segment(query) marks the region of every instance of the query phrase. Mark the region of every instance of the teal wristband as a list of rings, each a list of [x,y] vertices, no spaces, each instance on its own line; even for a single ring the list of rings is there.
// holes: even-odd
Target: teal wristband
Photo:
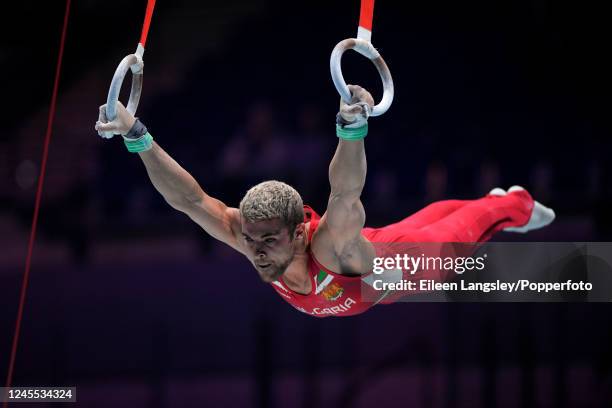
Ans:
[[[357,128],[353,128],[343,127],[336,123],[336,133],[338,137],[343,139],[352,141],[357,140],[361,140],[367,136],[368,130],[368,123],[362,126]]]
[[[129,152],[136,153],[147,151],[152,148],[153,137],[147,131],[144,135],[137,139],[130,139],[124,138],[124,142]]]

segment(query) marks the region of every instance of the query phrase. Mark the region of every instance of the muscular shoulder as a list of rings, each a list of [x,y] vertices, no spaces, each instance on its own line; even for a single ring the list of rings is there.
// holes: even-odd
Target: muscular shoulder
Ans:
[[[241,253],[246,255],[246,248],[243,241],[241,222],[241,218],[239,209],[231,207],[228,207],[225,211],[224,218],[224,222],[227,226],[230,231],[231,231],[232,241],[231,243],[226,242],[233,248]]]
[[[233,232],[240,233],[241,233],[241,218],[239,208],[229,207],[225,210],[225,215],[228,222]]]
[[[322,221],[312,236],[311,249],[315,259],[328,269],[334,272],[344,274],[364,274],[370,272],[375,252],[371,243],[364,237],[360,234],[353,239],[340,242],[327,225]]]

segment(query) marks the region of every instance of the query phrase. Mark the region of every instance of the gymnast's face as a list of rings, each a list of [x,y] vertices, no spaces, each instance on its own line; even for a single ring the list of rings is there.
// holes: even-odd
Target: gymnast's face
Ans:
[[[263,281],[269,283],[278,280],[285,271],[293,259],[296,251],[296,238],[304,228],[298,226],[295,233],[290,235],[289,229],[279,218],[254,222],[246,222],[243,218],[242,227],[243,241],[248,249],[249,258]]]

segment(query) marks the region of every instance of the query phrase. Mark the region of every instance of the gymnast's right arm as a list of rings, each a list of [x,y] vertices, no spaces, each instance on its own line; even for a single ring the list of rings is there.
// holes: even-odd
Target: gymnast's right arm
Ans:
[[[207,195],[194,178],[173,159],[155,142],[151,139],[140,142],[147,144],[146,149],[130,149],[130,137],[134,131],[138,132],[138,127],[142,126],[146,133],[146,128],[129,113],[119,102],[117,108],[117,119],[111,122],[106,119],[105,111],[106,105],[101,106],[99,120],[96,124],[96,129],[99,133],[111,131],[124,136],[129,150],[137,152],[144,164],[152,184],[168,203],[172,207],[186,214],[209,234],[213,237],[227,244],[242,253],[243,251],[238,241],[241,234],[239,209],[229,207],[219,200]]]

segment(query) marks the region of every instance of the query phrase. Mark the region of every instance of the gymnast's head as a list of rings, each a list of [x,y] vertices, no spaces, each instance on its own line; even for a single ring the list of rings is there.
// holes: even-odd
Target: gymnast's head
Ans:
[[[294,258],[297,249],[305,238],[303,202],[301,197],[295,189],[285,183],[273,180],[260,183],[248,190],[240,204],[242,235],[243,241],[248,249],[248,256],[263,281],[272,282],[279,279]]]

